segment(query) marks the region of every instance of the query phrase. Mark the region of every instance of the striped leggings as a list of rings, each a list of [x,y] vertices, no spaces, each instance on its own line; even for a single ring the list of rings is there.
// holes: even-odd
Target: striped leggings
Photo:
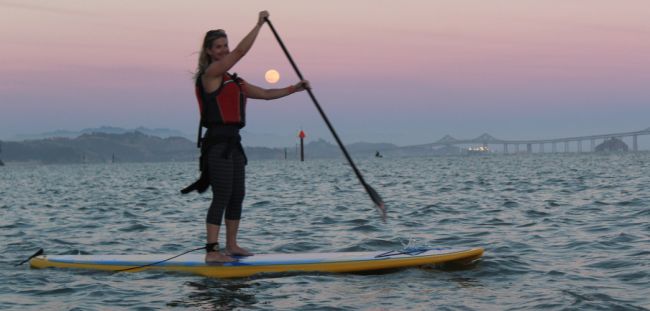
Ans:
[[[224,159],[224,152],[229,144],[225,143],[219,143],[211,147],[207,155],[208,159],[207,169],[209,169],[210,183],[213,194],[212,201],[206,219],[207,223],[220,226],[225,212],[225,218],[228,220],[239,220],[241,217],[242,205],[245,194],[245,157],[239,148],[232,148],[230,154]]]

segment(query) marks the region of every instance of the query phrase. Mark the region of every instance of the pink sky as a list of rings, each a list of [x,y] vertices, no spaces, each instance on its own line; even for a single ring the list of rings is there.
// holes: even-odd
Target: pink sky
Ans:
[[[254,25],[258,10],[269,9],[273,22],[305,76],[312,82],[316,95],[345,142],[365,141],[390,142],[400,145],[431,142],[447,134],[466,139],[487,132],[505,139],[557,137],[636,130],[650,127],[650,91],[646,84],[650,79],[650,5],[647,1],[561,0],[335,1],[245,1],[128,1],[122,0],[70,1],[0,0],[0,139],[60,129],[71,130],[108,125],[132,128],[140,126],[174,128],[193,135],[198,120],[191,79],[202,34],[209,29],[226,28],[233,47]],[[250,102],[248,132],[291,138],[301,126],[313,137],[331,138],[305,93],[272,102]],[[271,88],[263,79],[264,71],[275,67],[281,75],[280,87],[297,80],[269,29],[264,28],[251,52],[233,69],[252,83]]]

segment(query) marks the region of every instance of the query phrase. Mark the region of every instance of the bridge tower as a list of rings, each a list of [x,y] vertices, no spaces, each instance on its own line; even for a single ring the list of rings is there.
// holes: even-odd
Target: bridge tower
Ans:
[[[580,140],[577,141],[578,147],[578,153],[582,153],[582,141]]]

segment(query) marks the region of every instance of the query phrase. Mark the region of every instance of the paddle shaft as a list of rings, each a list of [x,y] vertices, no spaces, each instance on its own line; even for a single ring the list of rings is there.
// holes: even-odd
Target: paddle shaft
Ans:
[[[375,203],[382,213],[382,217],[385,217],[385,210],[383,201],[376,191],[369,185],[365,181],[361,173],[354,163],[328,118],[319,104],[310,87],[306,89],[306,90],[327,126],[334,137],[347,160],[362,185],[373,201]],[[269,26],[278,42],[301,81],[304,79],[301,73],[286,47],[269,19],[265,17],[265,20]]]

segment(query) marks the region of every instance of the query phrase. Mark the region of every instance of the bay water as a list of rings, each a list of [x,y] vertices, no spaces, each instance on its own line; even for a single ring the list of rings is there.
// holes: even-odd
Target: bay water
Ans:
[[[211,199],[210,193],[181,195],[179,190],[197,178],[197,163],[136,163],[65,165],[8,164],[0,169],[0,309],[15,310],[649,310],[650,299],[650,153],[590,154],[551,154],[418,158],[365,158],[356,160],[368,183],[382,195],[388,208],[388,220],[384,224],[347,163],[342,159],[295,161],[251,161],[247,167],[247,193],[240,232],[240,244],[256,253],[324,252],[402,249],[405,244],[436,247],[485,247],[484,257],[472,265],[460,267],[422,267],[361,274],[276,274],[224,280],[170,272],[112,273],[97,271],[53,269],[30,269],[27,264],[14,266],[40,248],[48,254],[125,254],[180,253],[205,244],[205,215]]]

